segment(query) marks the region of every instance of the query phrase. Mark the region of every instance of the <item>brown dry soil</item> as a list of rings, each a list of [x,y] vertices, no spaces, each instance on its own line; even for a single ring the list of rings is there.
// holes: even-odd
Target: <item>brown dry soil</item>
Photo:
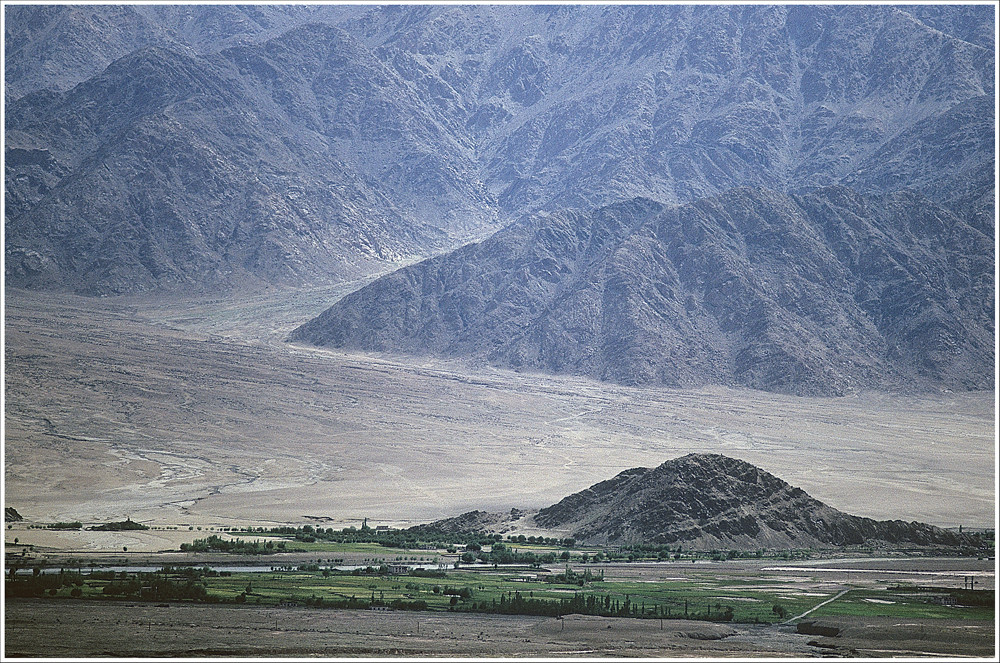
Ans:
[[[868,394],[836,399],[803,398],[718,388],[694,390],[637,389],[576,378],[522,373],[428,359],[327,352],[286,345],[287,332],[342,294],[348,288],[269,293],[241,298],[88,298],[7,290],[6,295],[5,498],[29,520],[99,522],[129,518],[154,525],[217,526],[326,522],[328,526],[356,524],[365,516],[380,524],[407,525],[478,509],[540,508],[629,467],[651,466],[690,452],[722,453],[753,463],[841,510],[864,516],[924,521],[941,525],[990,526],[994,517],[994,400],[992,392],[917,396]],[[159,532],[142,534],[31,532],[19,532],[23,542],[54,549],[155,551],[173,548],[195,534]]]
[[[738,657],[813,657],[818,656],[909,657],[922,655],[992,657],[994,650],[994,624],[987,622],[879,618],[826,618],[814,620],[813,633],[796,633],[793,627],[728,625],[679,620],[639,620],[570,615],[561,619],[521,616],[321,610],[173,604],[169,607],[119,602],[78,602],[24,599],[8,601],[5,623],[6,657],[67,657],[96,656],[121,657],[309,656],[534,657]],[[838,636],[820,635],[816,632],[839,632]]]
[[[946,657],[959,656],[990,658],[995,656],[995,625],[990,622],[979,621],[904,619],[881,617],[829,617],[804,622],[798,630],[818,634],[809,643],[834,655],[871,658],[888,657],[940,656]]]
[[[321,610],[170,604],[169,608],[143,604],[87,602],[86,609],[72,601],[10,600],[6,622],[6,655],[60,657],[89,656],[255,656],[491,656],[514,657],[537,656],[616,656],[657,657],[706,656],[809,656],[818,650],[805,644],[814,637],[794,633],[790,627],[745,627],[679,620],[659,620],[616,619],[571,615],[561,619],[519,616]]]

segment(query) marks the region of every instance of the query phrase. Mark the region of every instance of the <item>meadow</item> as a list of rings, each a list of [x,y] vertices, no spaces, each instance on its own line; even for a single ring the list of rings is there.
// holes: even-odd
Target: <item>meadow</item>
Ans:
[[[763,571],[759,565],[730,562],[724,565],[675,562],[637,566],[625,564],[571,565],[551,568],[479,565],[448,569],[411,570],[409,574],[391,574],[385,565],[342,571],[317,563],[252,572],[219,572],[207,567],[166,567],[157,572],[143,573],[106,571],[53,573],[17,578],[21,586],[35,581],[44,585],[38,594],[53,599],[133,600],[196,600],[200,602],[245,604],[263,607],[294,606],[313,608],[383,609],[540,615],[589,614],[608,617],[679,618],[726,622],[770,624],[785,622],[806,614],[816,617],[842,616],[980,620],[994,618],[993,590],[962,594],[951,585],[917,585],[901,571],[902,581],[892,582],[847,576],[828,577]],[[957,596],[961,602],[981,605],[948,604],[941,599]],[[8,591],[18,596],[17,588],[8,583]]]

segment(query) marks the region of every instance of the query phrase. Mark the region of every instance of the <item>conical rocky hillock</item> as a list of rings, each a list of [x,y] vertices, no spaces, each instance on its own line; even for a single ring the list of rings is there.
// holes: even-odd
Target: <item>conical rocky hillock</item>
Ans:
[[[580,542],[608,544],[682,544],[686,547],[752,549],[756,548],[813,547],[823,548],[879,544],[898,546],[978,546],[976,538],[918,522],[880,521],[845,514],[813,498],[801,490],[747,462],[715,454],[691,454],[652,468],[635,468],[569,496],[534,515],[535,525],[548,529],[569,530]]]

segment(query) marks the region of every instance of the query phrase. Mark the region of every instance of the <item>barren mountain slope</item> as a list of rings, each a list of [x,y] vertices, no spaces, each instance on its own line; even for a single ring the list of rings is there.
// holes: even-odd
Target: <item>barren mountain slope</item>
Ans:
[[[911,185],[987,233],[992,232],[994,48],[978,25],[995,20],[987,7],[906,10],[890,6],[587,6],[423,6],[238,8],[74,7],[9,7],[7,75],[7,97],[6,237],[8,277],[17,286],[67,288],[92,295],[167,286],[204,287],[242,279],[302,283],[334,281],[383,267],[403,256],[434,254],[526,213],[599,206],[638,196],[683,203],[745,185],[793,192],[842,182],[862,191],[884,192]]]
[[[721,455],[692,453],[651,468],[631,468],[532,514],[514,510],[507,515],[475,511],[414,528],[410,531],[508,533],[526,527],[536,530],[567,533],[585,544],[676,544],[687,549],[832,548],[863,545],[979,547],[979,538],[917,522],[879,521],[849,515],[828,506],[782,480],[746,462]]]
[[[104,70],[113,61],[146,46],[159,46],[190,53],[212,53],[237,44],[265,40],[317,17],[317,8],[305,6],[271,5],[220,5],[210,6],[190,4],[166,5],[125,4],[115,5],[69,5],[43,6],[11,5],[5,6],[5,36],[7,60],[5,74],[7,101],[44,89],[64,91]],[[324,13],[327,19],[344,20],[351,15],[351,8],[343,8],[334,14]]]
[[[409,101],[405,83],[337,28],[307,25],[261,46],[235,48],[211,57],[190,56],[162,48],[148,47],[112,64],[104,73],[64,93],[41,92],[26,96],[8,108],[7,161],[7,274],[11,283],[28,287],[69,287],[82,293],[119,293],[165,285],[226,283],[248,278],[272,282],[318,282],[342,279],[372,271],[377,264],[442,249],[455,237],[494,223],[495,214],[482,187],[460,173],[471,168],[463,151],[426,112]],[[372,172],[384,154],[394,154],[398,175]],[[363,93],[376,85],[378,95]],[[415,167],[421,176],[406,176]]]
[[[638,468],[626,471],[537,512],[535,522],[542,527],[568,529],[583,541],[607,543],[677,543],[704,548],[733,546],[739,548],[834,547],[877,543],[924,545],[976,545],[974,538],[925,524],[874,520],[847,515],[810,497],[805,492],[748,463],[717,454],[691,454],[652,468]]]
[[[397,271],[348,296],[292,334],[291,339],[323,346],[465,357],[513,368],[579,374],[629,384],[691,385],[726,384],[803,394],[840,394],[864,389],[988,388],[992,386],[993,291],[991,239],[916,193],[906,192],[872,198],[836,186],[800,197],[744,188],[677,208],[639,199],[584,213],[543,214],[510,226],[485,241]]]

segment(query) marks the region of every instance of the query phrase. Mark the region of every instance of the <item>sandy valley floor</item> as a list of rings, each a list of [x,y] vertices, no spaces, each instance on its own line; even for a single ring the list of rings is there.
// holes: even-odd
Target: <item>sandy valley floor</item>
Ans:
[[[575,378],[532,375],[443,361],[319,351],[288,346],[282,341],[291,328],[322,310],[340,291],[330,289],[249,297],[239,301],[196,299],[154,304],[141,299],[94,299],[13,291],[6,292],[6,502],[32,521],[133,519],[153,524],[204,526],[309,522],[308,515],[334,523],[371,522],[399,524],[455,515],[466,510],[541,507],[627,468],[654,465],[689,452],[721,452],[754,463],[839,509],[863,516],[925,521],[941,525],[989,526],[994,518],[994,395],[985,393],[915,396],[865,395],[836,399],[812,399],[724,389],[689,391],[635,389]],[[34,544],[106,550],[122,544],[120,538],[31,532]],[[166,532],[132,543],[150,549],[172,548],[183,534]]]

